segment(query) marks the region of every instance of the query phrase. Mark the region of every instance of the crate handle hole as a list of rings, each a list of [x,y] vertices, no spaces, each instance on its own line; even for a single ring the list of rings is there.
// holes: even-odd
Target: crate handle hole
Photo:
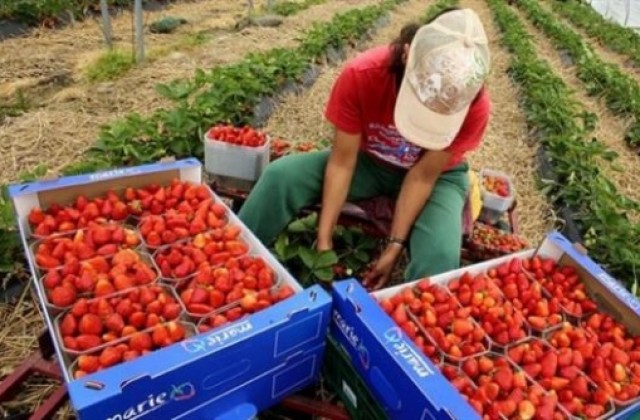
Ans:
[[[85,383],[85,387],[89,389],[96,390],[101,390],[105,388],[105,385],[102,383],[98,381],[92,380],[93,381],[88,381]]]
[[[311,291],[309,296],[311,301],[314,302],[317,300],[317,292],[315,291]]]

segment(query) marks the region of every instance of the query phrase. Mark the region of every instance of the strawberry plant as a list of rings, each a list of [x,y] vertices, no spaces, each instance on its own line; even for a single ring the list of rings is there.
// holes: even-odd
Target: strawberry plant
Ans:
[[[79,19],[91,13],[95,13],[99,12],[99,2],[94,0],[3,0],[0,4],[0,20],[11,19],[33,26],[39,25],[54,26],[66,18],[64,14],[71,14],[75,19]],[[129,0],[107,0],[108,4],[112,6],[127,7],[131,4]]]
[[[638,204],[619,194],[613,183],[601,173],[601,160],[611,160],[612,154],[602,144],[592,138],[593,117],[585,113],[580,104],[573,98],[570,90],[545,61],[537,57],[530,35],[524,28],[517,15],[504,3],[498,0],[488,1],[502,34],[502,42],[512,53],[509,73],[520,88],[521,104],[529,124],[551,162],[556,180],[548,180],[544,191],[558,208],[571,207],[577,225],[591,254],[612,274],[632,288],[635,283],[636,268],[640,266],[640,227],[631,223],[627,214],[638,210]]]
[[[605,62],[587,45],[582,36],[571,30],[568,26],[564,25],[552,15],[544,10],[537,2],[529,0],[518,0],[518,5],[522,7],[534,24],[542,29],[552,40],[558,48],[569,52],[574,59],[578,78],[583,81],[588,93],[593,96],[603,96],[608,107],[614,114],[624,117],[630,117],[635,120],[624,137],[629,145],[640,149],[640,87],[633,77],[624,73],[617,65]]]
[[[372,254],[376,249],[377,243],[375,239],[364,234],[360,229],[353,227],[338,226],[335,231],[334,250],[326,252],[319,252],[315,250],[315,242],[317,235],[317,228],[318,214],[314,212],[291,222],[283,232],[276,239],[272,251],[281,262],[285,265],[301,284],[308,286],[318,281],[323,282],[330,282],[335,278],[344,278],[359,275],[371,260]]]
[[[309,0],[297,1],[285,0],[283,1],[277,1],[272,7],[270,11],[279,15],[284,16],[289,16],[299,12],[312,6],[324,3],[327,0]]]
[[[575,25],[586,32],[586,34],[596,39],[605,46],[618,53],[625,55],[637,65],[640,65],[640,34],[631,29],[620,25],[606,19],[592,8],[590,5],[580,2],[566,1],[568,2],[552,2],[551,4],[553,11],[565,17]]]

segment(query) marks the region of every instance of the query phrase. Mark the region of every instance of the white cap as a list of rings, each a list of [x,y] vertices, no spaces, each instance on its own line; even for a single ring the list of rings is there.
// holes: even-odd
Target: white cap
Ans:
[[[471,103],[475,98],[484,84],[490,68],[490,57],[487,38],[482,24],[476,13],[468,8],[445,13],[432,22],[420,28],[416,34],[410,46],[405,73],[395,106],[395,125],[400,134],[412,143],[429,150],[443,150],[451,144],[458,133],[465,119]]]

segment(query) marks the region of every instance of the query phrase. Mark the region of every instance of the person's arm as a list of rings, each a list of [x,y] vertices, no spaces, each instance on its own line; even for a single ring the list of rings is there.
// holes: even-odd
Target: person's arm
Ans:
[[[332,238],[334,229],[341,210],[346,200],[355,168],[361,139],[362,124],[356,74],[353,68],[347,65],[335,82],[325,110],[325,116],[335,129],[332,149],[325,169],[323,191],[316,248],[320,251],[330,250],[333,246]]]
[[[391,274],[404,247],[399,243],[407,241],[410,232],[418,216],[426,204],[441,173],[451,157],[450,153],[446,151],[429,151],[424,153],[412,168],[405,175],[396,204],[391,230],[391,237],[399,242],[391,241],[387,246],[374,266],[364,279],[364,286],[379,289],[389,281]]]
[[[407,173],[403,181],[396,204],[391,229],[391,238],[407,241],[411,230],[417,218],[425,206],[430,197],[434,187],[440,175],[452,156],[448,151],[427,151]],[[388,245],[399,254],[401,247],[394,246],[394,242]]]
[[[361,134],[352,134],[336,129],[332,149],[325,170],[322,203],[318,228],[317,249],[321,251],[332,249],[333,243],[333,232],[341,210],[346,200],[356,165],[361,138]]]

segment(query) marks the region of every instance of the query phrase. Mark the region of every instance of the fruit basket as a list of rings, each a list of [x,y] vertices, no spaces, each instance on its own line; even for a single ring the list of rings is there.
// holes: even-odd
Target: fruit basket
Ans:
[[[77,299],[107,296],[118,291],[139,285],[155,283],[159,278],[159,273],[148,253],[125,249],[110,257],[97,256],[83,261],[69,261],[63,266],[44,271],[37,284],[40,288],[45,306],[52,314],[56,314],[70,307]]]
[[[249,127],[238,127],[220,124],[211,128],[204,136],[204,144],[205,170],[212,175],[250,181],[254,181],[258,179],[270,161],[270,137],[266,134]]]
[[[130,335],[163,322],[186,320],[183,316],[185,311],[175,291],[171,286],[159,284],[151,284],[127,289],[108,295],[91,299],[80,298],[66,311],[57,316],[54,322],[54,333],[62,345],[62,349],[66,354],[75,356],[88,352],[97,350],[109,344],[116,344]]]
[[[160,349],[182,341],[196,335],[197,331],[193,323],[182,321],[169,321],[165,323],[160,323],[131,334],[116,342],[107,344],[77,356],[69,366],[69,375],[76,380],[88,375],[143,356]]]
[[[515,197],[515,188],[511,179],[508,175],[502,172],[490,169],[484,169],[480,171],[481,187],[483,206],[480,216],[480,220],[492,224],[497,223],[513,204]]]
[[[529,247],[528,243],[525,239],[514,233],[508,232],[480,222],[476,222],[470,235],[464,238],[465,257],[473,261],[483,261],[499,257],[523,250]]]

